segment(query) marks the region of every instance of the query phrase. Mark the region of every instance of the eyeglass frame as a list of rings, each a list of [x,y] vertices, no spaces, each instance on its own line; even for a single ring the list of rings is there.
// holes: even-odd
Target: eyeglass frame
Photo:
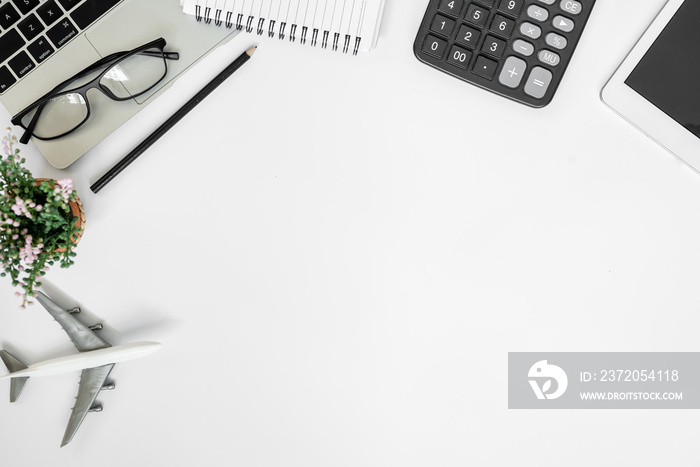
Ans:
[[[64,81],[11,118],[11,124],[24,128],[25,132],[20,139],[20,143],[26,144],[32,136],[43,141],[58,139],[71,133],[81,127],[90,118],[91,112],[87,91],[94,88],[98,89],[106,96],[115,101],[125,101],[147,93],[163,80],[167,74],[167,60],[178,60],[180,55],[176,52],[165,52],[166,40],[161,37],[129,51],[117,52],[102,58]],[[164,61],[165,71],[161,77],[152,85],[143,91],[120,98],[100,82],[109,71],[123,61],[150,48],[158,48]],[[22,124],[22,119],[30,112],[36,108],[42,106],[50,100],[62,95],[76,93],[83,97],[87,111],[85,118],[72,129],[59,135],[45,138],[32,134],[42,110],[40,107],[28,125]],[[105,70],[89,82],[77,87],[63,91],[61,90],[69,84],[101,68]]]

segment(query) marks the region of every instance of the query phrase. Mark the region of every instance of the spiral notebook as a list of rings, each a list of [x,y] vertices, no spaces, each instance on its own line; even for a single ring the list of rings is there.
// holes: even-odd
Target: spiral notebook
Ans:
[[[180,0],[184,13],[195,16],[197,20],[220,27],[231,28],[279,38],[345,53],[352,52],[355,56],[358,51],[366,52],[376,46],[381,18],[384,6],[384,0]]]

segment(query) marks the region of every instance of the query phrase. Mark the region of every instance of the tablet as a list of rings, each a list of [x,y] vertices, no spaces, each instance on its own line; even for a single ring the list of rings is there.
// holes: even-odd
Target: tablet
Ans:
[[[602,90],[601,99],[624,118],[700,173],[700,0],[669,0],[662,10]]]

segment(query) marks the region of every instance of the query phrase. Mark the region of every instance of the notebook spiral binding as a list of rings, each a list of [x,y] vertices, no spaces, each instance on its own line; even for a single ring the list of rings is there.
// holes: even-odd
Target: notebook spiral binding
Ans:
[[[201,22],[203,19],[206,24],[211,24],[212,20],[217,27],[223,25],[227,28],[235,27],[238,31],[245,28],[246,32],[251,33],[254,29],[258,35],[263,35],[264,29],[265,18],[260,18],[255,28],[253,24],[255,16],[248,16],[246,21],[244,14],[238,14],[234,22],[233,17],[233,12],[227,11],[223,20],[222,19],[223,10],[217,8],[212,17],[212,7],[204,7],[204,12],[202,15],[202,8],[198,3],[195,7],[195,16],[196,20]],[[352,41],[352,36],[349,34],[345,34],[342,50],[343,54],[348,52]],[[333,51],[338,51],[341,38],[341,33],[334,33],[331,47]],[[331,32],[325,29],[322,35],[321,48],[327,49]],[[286,22],[280,22],[279,30],[276,34],[280,40],[284,40],[285,36],[285,31],[288,25]],[[317,28],[313,28],[311,38],[310,45],[314,47],[317,45],[318,37],[321,31]],[[290,24],[289,39],[292,42],[296,42],[297,24]],[[300,42],[302,45],[307,43],[308,27],[304,25],[301,29]],[[269,20],[268,35],[271,38],[275,36],[276,20]],[[361,41],[361,37],[355,37],[353,55],[357,55]]]

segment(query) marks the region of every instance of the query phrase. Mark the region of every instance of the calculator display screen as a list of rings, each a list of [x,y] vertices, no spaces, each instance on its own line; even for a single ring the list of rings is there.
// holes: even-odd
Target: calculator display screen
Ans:
[[[626,84],[681,125],[700,138],[700,2],[693,0],[686,0],[673,17],[625,81]]]

